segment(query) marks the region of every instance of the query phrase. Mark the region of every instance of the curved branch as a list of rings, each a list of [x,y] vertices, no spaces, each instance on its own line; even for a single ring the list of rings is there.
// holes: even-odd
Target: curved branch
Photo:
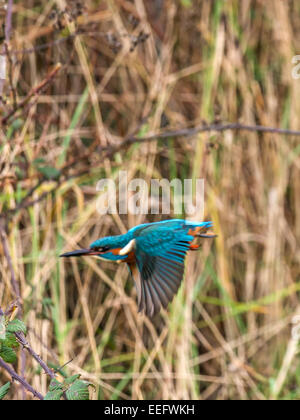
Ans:
[[[34,397],[39,398],[37,399],[43,400],[44,398],[42,394],[41,394],[37,391],[23,378],[16,373],[13,368],[3,361],[3,360],[0,356],[0,367],[1,367],[7,371],[12,378],[13,380],[17,381],[28,391],[34,395]]]

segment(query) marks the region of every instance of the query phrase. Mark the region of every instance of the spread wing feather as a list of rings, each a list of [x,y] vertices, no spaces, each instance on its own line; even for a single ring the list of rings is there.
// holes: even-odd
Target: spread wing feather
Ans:
[[[190,232],[197,228],[209,228],[213,224],[210,222],[195,223],[177,219],[173,220],[142,225],[134,228],[130,231],[133,239],[135,239],[135,257],[136,261],[129,264],[137,288],[138,306],[138,311],[145,311],[146,315],[151,317],[158,313],[161,307],[166,308],[169,303],[177,292],[179,288],[184,275],[184,263],[186,254],[189,249],[194,237]]]
[[[184,263],[186,254],[194,237],[188,234],[189,227],[185,226],[184,222],[175,228],[171,230],[169,226],[156,226],[152,225],[143,227],[135,232],[136,246],[135,253],[137,270],[131,269],[136,284],[138,297],[138,307],[139,311],[145,311],[147,316],[152,317],[160,311],[161,307],[166,308],[169,303],[177,292],[180,286],[184,273]]]

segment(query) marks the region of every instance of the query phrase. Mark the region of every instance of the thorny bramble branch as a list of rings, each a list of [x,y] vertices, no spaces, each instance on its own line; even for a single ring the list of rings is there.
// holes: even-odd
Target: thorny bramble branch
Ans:
[[[34,397],[39,398],[37,399],[43,400],[44,398],[42,394],[41,394],[37,391],[23,378],[14,371],[14,369],[0,358],[0,366],[8,372],[12,379],[18,382],[28,391],[34,395]]]
[[[19,311],[19,317],[22,313],[20,306],[21,300],[19,287],[13,267],[12,260],[9,251],[5,229],[4,221],[1,217],[0,222],[0,235],[2,243],[4,254],[8,264],[11,275],[11,280],[13,289],[15,294],[17,298]],[[16,338],[23,348],[22,351],[22,357],[24,348],[36,361],[40,365],[44,371],[51,379],[55,379],[55,374],[40,357],[31,347],[25,337],[23,333],[15,333]],[[18,381],[23,387],[29,391],[36,397],[43,400],[43,396],[31,387],[24,378],[25,364],[25,359],[23,356],[22,358],[22,377],[18,375],[15,371],[0,358],[0,365],[10,374],[12,378]],[[0,315],[4,314],[0,307]]]

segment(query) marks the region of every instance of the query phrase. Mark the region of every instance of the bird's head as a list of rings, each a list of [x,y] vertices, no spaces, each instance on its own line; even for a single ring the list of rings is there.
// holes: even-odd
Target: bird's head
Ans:
[[[96,256],[107,260],[116,261],[122,260],[127,258],[127,255],[122,255],[122,250],[126,247],[127,243],[126,239],[121,236],[117,236],[113,237],[107,237],[99,239],[92,243],[89,248],[77,250],[60,255],[60,257],[68,257],[91,256]]]

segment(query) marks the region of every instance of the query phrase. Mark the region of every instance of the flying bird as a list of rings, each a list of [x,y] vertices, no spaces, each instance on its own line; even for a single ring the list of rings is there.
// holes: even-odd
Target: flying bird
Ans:
[[[66,253],[59,257],[96,256],[102,259],[127,264],[136,286],[138,301],[138,312],[144,311],[147,316],[151,318],[160,311],[161,307],[166,308],[178,290],[184,275],[184,263],[187,251],[199,249],[200,244],[196,243],[198,238],[212,238],[216,236],[205,232],[212,226],[212,222],[193,222],[180,219],[174,219],[160,222],[139,225],[133,228],[123,235],[101,238],[92,243],[89,248]]]

